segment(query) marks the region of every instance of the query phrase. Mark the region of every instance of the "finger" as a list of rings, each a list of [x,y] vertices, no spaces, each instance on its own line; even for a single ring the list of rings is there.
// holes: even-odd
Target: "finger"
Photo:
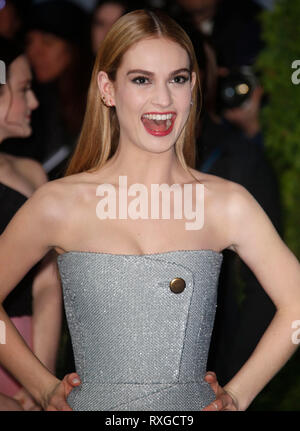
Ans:
[[[72,373],[67,375],[67,382],[72,386],[77,386],[81,383],[79,375],[76,373]]]
[[[62,385],[65,397],[67,397],[69,394],[74,388],[75,387],[79,386],[81,383],[80,379],[77,373],[66,374],[62,381]]]
[[[215,381],[213,380],[217,381],[217,379],[216,374],[212,371],[208,371],[205,375],[205,380],[207,380],[207,378],[211,381]]]
[[[216,373],[213,371],[207,371],[205,375],[208,376],[206,375],[210,375],[216,378]]]
[[[58,405],[59,412],[60,411],[72,411],[72,408],[70,406],[65,400],[61,400]]]
[[[60,398],[56,397],[53,399],[52,399],[50,404],[48,405],[46,410],[49,411],[72,411],[72,409],[69,405],[63,398],[59,397]]]
[[[25,403],[25,398],[20,396],[21,397],[12,397],[22,405],[26,404]]]
[[[222,408],[222,404],[219,399],[216,399],[207,406],[202,410],[204,411],[220,411]]]
[[[210,386],[214,392],[217,397],[220,388],[219,384],[217,380],[216,374],[214,372],[210,372],[205,375],[204,379]]]
[[[229,394],[224,391],[224,392],[220,394],[215,402],[215,403],[217,406],[219,411],[235,411],[237,410],[232,398]]]
[[[32,406],[27,410],[32,411],[41,411],[41,407],[37,406],[38,405],[34,405]]]

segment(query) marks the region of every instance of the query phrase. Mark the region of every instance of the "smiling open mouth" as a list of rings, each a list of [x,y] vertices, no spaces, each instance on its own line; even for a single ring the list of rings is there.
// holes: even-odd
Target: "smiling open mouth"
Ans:
[[[147,132],[155,136],[164,136],[168,134],[172,131],[176,115],[175,113],[168,113],[166,114],[144,114],[141,119],[145,128]]]

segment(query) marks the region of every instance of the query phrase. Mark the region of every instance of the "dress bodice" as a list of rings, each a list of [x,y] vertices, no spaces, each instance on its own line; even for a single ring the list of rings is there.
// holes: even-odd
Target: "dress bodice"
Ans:
[[[223,254],[212,250],[180,250],[170,252],[142,255],[127,255],[90,252],[68,252],[58,256],[58,265],[62,282],[66,314],[73,345],[76,369],[82,380],[81,388],[73,390],[70,397],[74,409],[109,410],[139,409],[180,410],[198,410],[208,404],[207,400],[214,398],[212,391],[207,383],[203,381],[216,308],[217,285]],[[158,388],[156,398],[163,392],[172,388],[174,396],[158,406],[149,393],[153,394],[153,388]],[[173,291],[170,282],[177,278],[181,279],[180,293]],[[190,400],[186,392],[184,399],[179,389],[185,386],[191,391]],[[139,404],[142,398],[149,406]],[[195,384],[199,400],[195,395]],[[105,392],[109,385],[110,391]]]

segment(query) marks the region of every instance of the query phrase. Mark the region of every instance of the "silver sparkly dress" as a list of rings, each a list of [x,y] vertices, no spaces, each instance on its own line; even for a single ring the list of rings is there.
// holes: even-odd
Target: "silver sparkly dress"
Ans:
[[[212,250],[179,250],[169,252],[141,255],[131,255],[73,251],[58,256],[57,260],[63,288],[64,302],[74,353],[76,370],[82,381],[81,385],[73,389],[67,398],[72,410],[119,411],[199,411],[215,399],[214,392],[204,380],[208,353],[216,308],[217,285],[223,254]]]

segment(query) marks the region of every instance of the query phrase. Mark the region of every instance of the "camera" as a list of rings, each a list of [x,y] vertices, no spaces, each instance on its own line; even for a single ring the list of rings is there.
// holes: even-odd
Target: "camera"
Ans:
[[[220,113],[224,112],[224,110],[229,109],[240,107],[246,100],[248,100],[252,93],[254,88],[258,85],[258,81],[251,67],[252,66],[243,66],[230,70],[228,76],[220,77],[218,81],[217,92],[217,111]]]

